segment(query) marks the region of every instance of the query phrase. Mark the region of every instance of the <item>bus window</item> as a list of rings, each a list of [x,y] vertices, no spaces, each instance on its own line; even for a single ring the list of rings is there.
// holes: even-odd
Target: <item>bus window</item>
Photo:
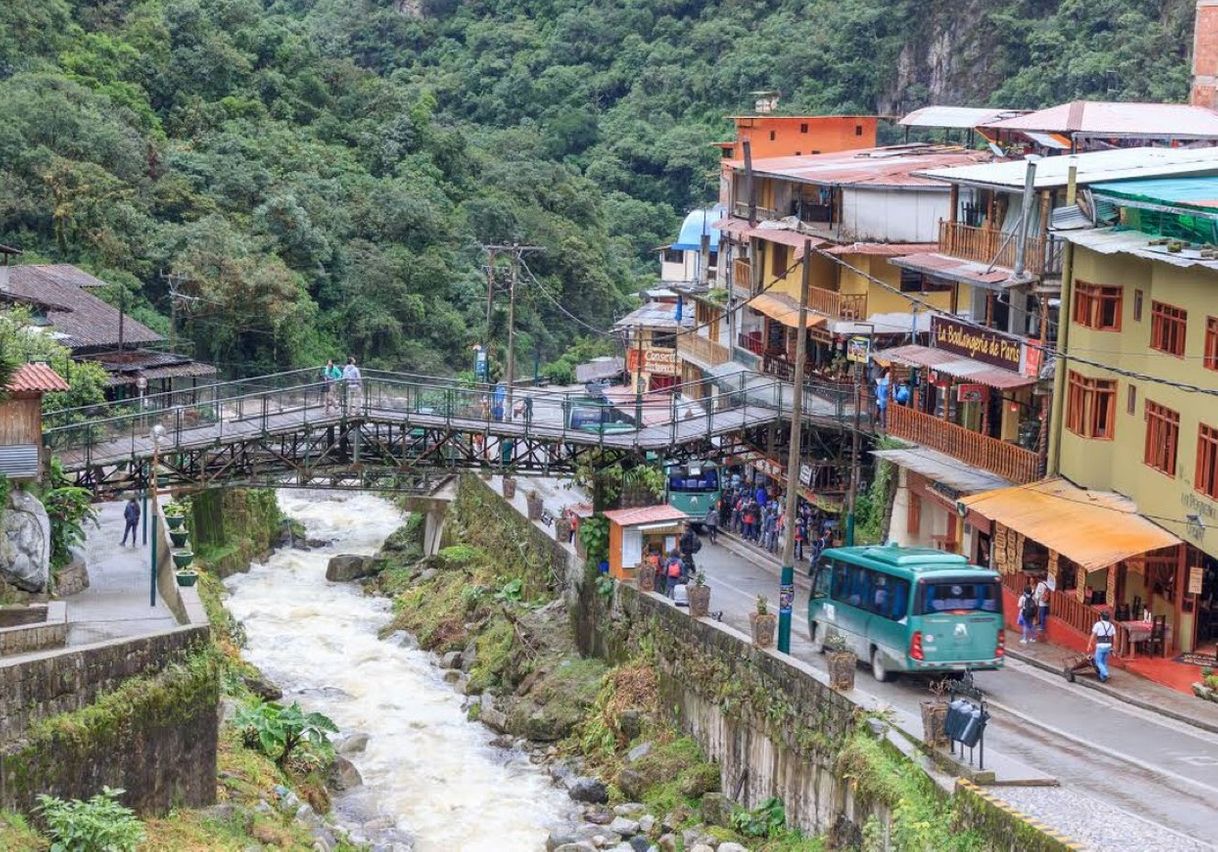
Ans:
[[[848,586],[850,566],[846,563],[834,560],[825,567],[832,572],[831,591],[831,596],[835,601],[846,602],[850,593]]]
[[[831,566],[827,564],[822,564],[817,570],[814,576],[812,591],[812,597],[817,598],[822,598],[828,596],[830,585]]]
[[[903,578],[893,577],[877,572],[870,572],[872,585],[870,611],[889,620],[900,620],[906,616],[909,594],[909,582]]]
[[[875,571],[856,565],[848,565],[847,590],[843,602],[849,605],[863,609],[868,610],[872,607]]]
[[[995,581],[955,580],[948,579],[923,583],[921,593],[921,602],[918,610],[919,614],[931,614],[941,612],[968,611],[999,612],[1001,596],[999,584]]]
[[[669,489],[673,492],[685,493],[696,492],[702,493],[718,491],[719,487],[718,470],[703,468],[699,473],[692,473],[684,468],[676,468],[669,473]]]

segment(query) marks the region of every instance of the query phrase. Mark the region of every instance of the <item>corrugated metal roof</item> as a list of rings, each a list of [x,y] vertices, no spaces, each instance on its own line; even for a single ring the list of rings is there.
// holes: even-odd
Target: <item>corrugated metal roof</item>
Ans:
[[[620,526],[629,526],[670,521],[677,522],[686,520],[690,517],[686,513],[667,504],[660,505],[607,511],[602,514]]]
[[[1122,201],[1138,201],[1193,210],[1212,215],[1218,213],[1218,176],[1194,176],[1185,177],[1115,181],[1093,184],[1091,189],[1094,195]]]
[[[927,252],[892,258],[891,263],[900,267],[922,272],[960,282],[982,286],[988,289],[1000,289],[1003,284],[1011,279],[1013,271],[1000,266],[991,268],[986,264],[961,259],[933,252]]]
[[[709,251],[714,254],[718,252],[719,233],[712,223],[725,215],[727,210],[726,205],[718,204],[706,209],[694,210],[687,214],[680,229],[677,241],[670,246],[673,250],[701,251],[701,235],[706,234],[709,239]]]
[[[625,367],[624,359],[619,357],[602,357],[576,366],[575,371],[576,380],[581,383],[601,379],[613,377],[623,372]]]
[[[903,467],[948,486],[958,492],[968,494],[1010,487],[1013,483],[996,475],[980,469],[967,466],[956,458],[921,446],[908,449],[872,450],[873,456],[891,461]]]
[[[757,159],[752,162],[755,174],[798,182],[838,186],[857,186],[875,188],[919,187],[938,188],[939,184],[920,175],[926,170],[988,162],[993,159],[992,153],[965,149],[954,146],[936,146],[924,144],[910,144],[814,155],[793,156]],[[734,168],[743,169],[742,161],[731,161]]]
[[[1077,204],[1073,204],[1054,208],[1051,215],[1051,227],[1052,231],[1085,229],[1094,227],[1094,223],[1082,210]]]
[[[784,294],[763,293],[754,297],[746,305],[790,328],[799,328],[799,302]],[[827,322],[827,317],[808,308],[805,318],[805,328],[819,327]]]
[[[916,313],[906,312],[879,313],[870,315],[865,321],[847,320],[836,320],[831,323],[830,329],[834,335],[885,335],[929,332],[932,313],[927,310]]]
[[[982,125],[988,129],[1127,137],[1138,136],[1157,138],[1218,138],[1218,113],[1204,107],[1181,104],[1088,101],[1079,100]]]
[[[914,110],[899,120],[899,125],[915,127],[970,129],[1023,114],[1026,110],[1017,110],[933,105]]]
[[[1059,238],[1101,254],[1109,255],[1122,253],[1149,260],[1161,262],[1182,268],[1201,267],[1218,271],[1218,259],[1200,257],[1199,249],[1186,249],[1179,252],[1169,252],[1165,246],[1150,246],[1149,241],[1153,238],[1139,231],[1110,228],[1098,228],[1089,230],[1065,231],[1058,234]]]
[[[1066,187],[1070,165],[1076,165],[1078,185],[1087,185],[1099,182],[1183,174],[1218,174],[1218,148],[1164,148],[1136,147],[1039,158],[1034,185],[1038,189]],[[1027,160],[1005,160],[996,162],[947,168],[922,169],[919,174],[924,177],[950,182],[1022,191],[1026,178]]]
[[[802,258],[805,243],[810,242],[815,247],[827,245],[827,241],[822,238],[806,234],[790,227],[786,227],[787,220],[772,220],[760,222],[757,226],[750,226],[747,220],[735,217],[727,217],[714,223],[714,227],[729,234],[738,240],[753,238],[789,246],[795,249],[794,259]]]
[[[1058,477],[1027,485],[1002,489],[963,498],[961,502],[987,519],[1004,525],[1067,557],[1088,571],[1104,568],[1131,557],[1181,543],[1177,537],[1138,514],[1136,504],[1123,496],[1110,492],[1084,490]]]
[[[908,345],[875,352],[872,357],[881,361],[896,361],[911,365],[928,367],[958,377],[999,389],[1015,388],[1035,384],[1037,379],[940,349],[918,345]]]
[[[683,316],[679,324],[676,317],[677,304],[670,302],[649,302],[631,312],[614,323],[614,328],[619,330],[637,327],[676,330],[682,328],[691,328],[695,325],[693,304],[683,306]]]
[[[9,392],[37,392],[42,393],[68,391],[69,387],[68,383],[54,371],[51,367],[44,363],[30,363],[19,366],[14,372],[6,387]]]
[[[10,267],[8,288],[0,297],[7,295],[47,306],[46,315],[54,331],[62,335],[59,342],[73,350],[115,345],[119,342],[120,311],[88,292],[86,288],[104,286],[104,282],[71,265],[18,265]],[[123,340],[126,345],[137,345],[161,341],[165,338],[127,315],[123,321]]]
[[[10,479],[36,479],[40,471],[39,456],[39,447],[35,444],[21,444],[17,445],[0,445],[0,473]]]
[[[854,242],[856,243],[837,245],[824,249],[826,253],[833,255],[847,255],[851,254],[894,257],[916,253],[934,251],[937,247],[938,243],[891,243],[869,242]]]

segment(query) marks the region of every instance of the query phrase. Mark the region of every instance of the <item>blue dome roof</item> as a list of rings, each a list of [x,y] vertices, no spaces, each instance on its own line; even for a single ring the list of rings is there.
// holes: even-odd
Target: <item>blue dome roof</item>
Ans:
[[[699,251],[701,247],[701,236],[705,233],[709,234],[710,242],[710,253],[717,253],[719,241],[719,231],[711,225],[726,216],[726,209],[724,205],[716,205],[710,208],[691,211],[685,218],[680,229],[678,240],[670,247],[677,250]]]

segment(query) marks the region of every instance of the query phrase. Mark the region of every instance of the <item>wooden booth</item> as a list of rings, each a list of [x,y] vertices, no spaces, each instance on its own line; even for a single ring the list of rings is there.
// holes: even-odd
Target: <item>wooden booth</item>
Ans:
[[[43,393],[68,391],[69,385],[54,370],[44,363],[23,364],[15,370],[5,389],[4,399],[0,403],[0,472],[13,481],[40,480],[43,472],[41,404]]]
[[[650,548],[657,547],[662,555],[675,548],[689,515],[669,505],[652,506],[608,511],[603,514],[609,520],[609,576],[619,580],[634,580],[638,570]]]

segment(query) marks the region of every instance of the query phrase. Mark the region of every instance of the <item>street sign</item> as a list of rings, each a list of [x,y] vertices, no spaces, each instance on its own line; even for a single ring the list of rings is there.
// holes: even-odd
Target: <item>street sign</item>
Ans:
[[[846,357],[848,361],[860,363],[865,363],[869,360],[870,348],[870,338],[861,336],[850,337],[847,343]]]
[[[1201,595],[1203,587],[1204,569],[1200,566],[1190,566],[1189,571],[1187,595],[1196,596]]]
[[[488,362],[486,349],[480,346],[475,346],[475,380],[481,382],[486,382],[488,379]]]

